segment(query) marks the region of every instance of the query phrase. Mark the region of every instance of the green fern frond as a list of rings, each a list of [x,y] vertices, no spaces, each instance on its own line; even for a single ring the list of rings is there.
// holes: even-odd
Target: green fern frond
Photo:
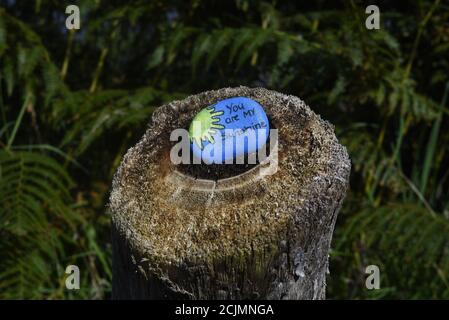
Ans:
[[[123,90],[109,90],[101,91],[93,95],[86,92],[80,92],[73,94],[79,96],[75,99],[83,102],[71,111],[76,115],[76,120],[73,124],[63,140],[62,145],[72,144],[76,141],[78,144],[76,153],[81,154],[97,139],[108,130],[118,130],[137,125],[144,125],[158,103],[167,101],[174,97],[151,87],[147,87],[131,92]],[[55,102],[63,107],[65,106],[64,101]]]
[[[2,238],[0,253],[0,289],[8,288],[4,295],[0,293],[2,298],[40,298],[48,288],[54,289],[55,281],[58,277],[54,269],[63,246],[61,243],[65,237],[63,233],[75,228],[74,223],[81,220],[70,207],[70,189],[73,184],[72,180],[64,168],[52,158],[40,153],[21,151],[12,151],[0,150],[0,201],[2,205],[0,209],[0,234]],[[61,229],[53,229],[54,225],[66,226]]]
[[[413,202],[408,203],[393,203],[379,207],[370,207],[359,212],[348,221],[347,227],[339,238],[336,249],[341,250],[351,241],[362,247],[365,252],[365,260],[361,265],[377,264],[381,266],[383,283],[383,288],[393,284],[399,292],[415,292],[420,298],[435,298],[447,295],[449,291],[449,287],[443,275],[447,275],[449,271],[449,220],[440,214],[435,214]],[[432,283],[422,283],[422,277],[427,279]]]
[[[69,190],[73,183],[65,169],[52,158],[39,153],[27,152],[13,152],[2,150],[0,154],[0,166],[1,170],[0,183],[2,208],[0,210],[0,226],[2,230],[6,230],[14,234],[23,235],[37,230],[45,230],[52,219],[58,218],[65,220],[71,220],[72,210],[66,205],[66,200],[69,196]]]
[[[2,10],[0,13],[0,35],[3,34],[0,38],[0,70],[1,78],[5,81],[8,95],[12,94],[14,88],[26,88],[25,92],[40,92],[45,98],[46,105],[58,93],[63,94],[67,92],[66,88],[60,77],[57,69],[49,57],[49,53],[35,32],[21,21],[13,17]]]

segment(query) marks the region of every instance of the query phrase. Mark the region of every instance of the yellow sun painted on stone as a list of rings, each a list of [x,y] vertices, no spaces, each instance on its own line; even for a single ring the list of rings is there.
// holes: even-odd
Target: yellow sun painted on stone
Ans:
[[[222,129],[225,127],[219,124],[220,119],[219,116],[223,115],[225,111],[215,111],[214,105],[204,109],[198,113],[192,121],[189,130],[189,134],[191,141],[196,143],[203,150],[203,141],[209,141],[210,143],[214,143],[213,135],[217,132],[218,129]]]

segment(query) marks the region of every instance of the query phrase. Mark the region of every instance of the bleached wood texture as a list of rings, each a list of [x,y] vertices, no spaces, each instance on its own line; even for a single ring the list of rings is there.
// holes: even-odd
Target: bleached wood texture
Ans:
[[[260,88],[238,87],[206,92],[164,105],[156,110],[146,133],[139,143],[127,152],[115,176],[110,198],[113,226],[113,298],[118,299],[163,299],[167,298],[196,299],[324,299],[330,245],[336,219],[348,186],[350,163],[346,149],[337,142],[332,125],[320,118],[299,98]],[[258,101],[265,109],[272,125],[279,130],[279,168],[275,174],[263,176],[258,173],[262,166],[258,166],[237,176],[222,180],[195,179],[170,162],[169,155],[172,144],[169,139],[171,131],[176,128],[187,128],[191,120],[199,110],[220,100],[235,96],[245,96]]]

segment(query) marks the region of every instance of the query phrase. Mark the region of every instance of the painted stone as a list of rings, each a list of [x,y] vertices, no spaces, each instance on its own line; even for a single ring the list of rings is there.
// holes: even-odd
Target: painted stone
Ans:
[[[234,159],[258,151],[267,141],[269,134],[269,122],[266,113],[259,103],[247,97],[235,97],[223,100],[201,110],[193,119],[189,129],[189,135],[191,143],[191,148],[195,157],[207,163],[228,163],[230,159]]]

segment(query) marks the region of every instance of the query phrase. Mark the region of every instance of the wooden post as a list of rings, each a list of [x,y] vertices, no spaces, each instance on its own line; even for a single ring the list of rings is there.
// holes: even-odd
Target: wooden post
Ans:
[[[334,225],[348,185],[350,163],[346,149],[338,143],[331,125],[312,112],[299,98],[260,88],[238,87],[206,92],[164,105],[155,111],[148,130],[139,143],[127,152],[115,176],[110,198],[113,226],[113,299],[325,299],[325,286],[329,251]],[[272,126],[278,129],[278,171],[270,175],[261,175],[262,165],[216,180],[191,175],[179,165],[173,165],[169,155],[174,142],[170,142],[170,133],[177,128],[188,128],[190,122],[198,111],[218,101],[235,96],[245,96],[257,101],[264,107]]]

